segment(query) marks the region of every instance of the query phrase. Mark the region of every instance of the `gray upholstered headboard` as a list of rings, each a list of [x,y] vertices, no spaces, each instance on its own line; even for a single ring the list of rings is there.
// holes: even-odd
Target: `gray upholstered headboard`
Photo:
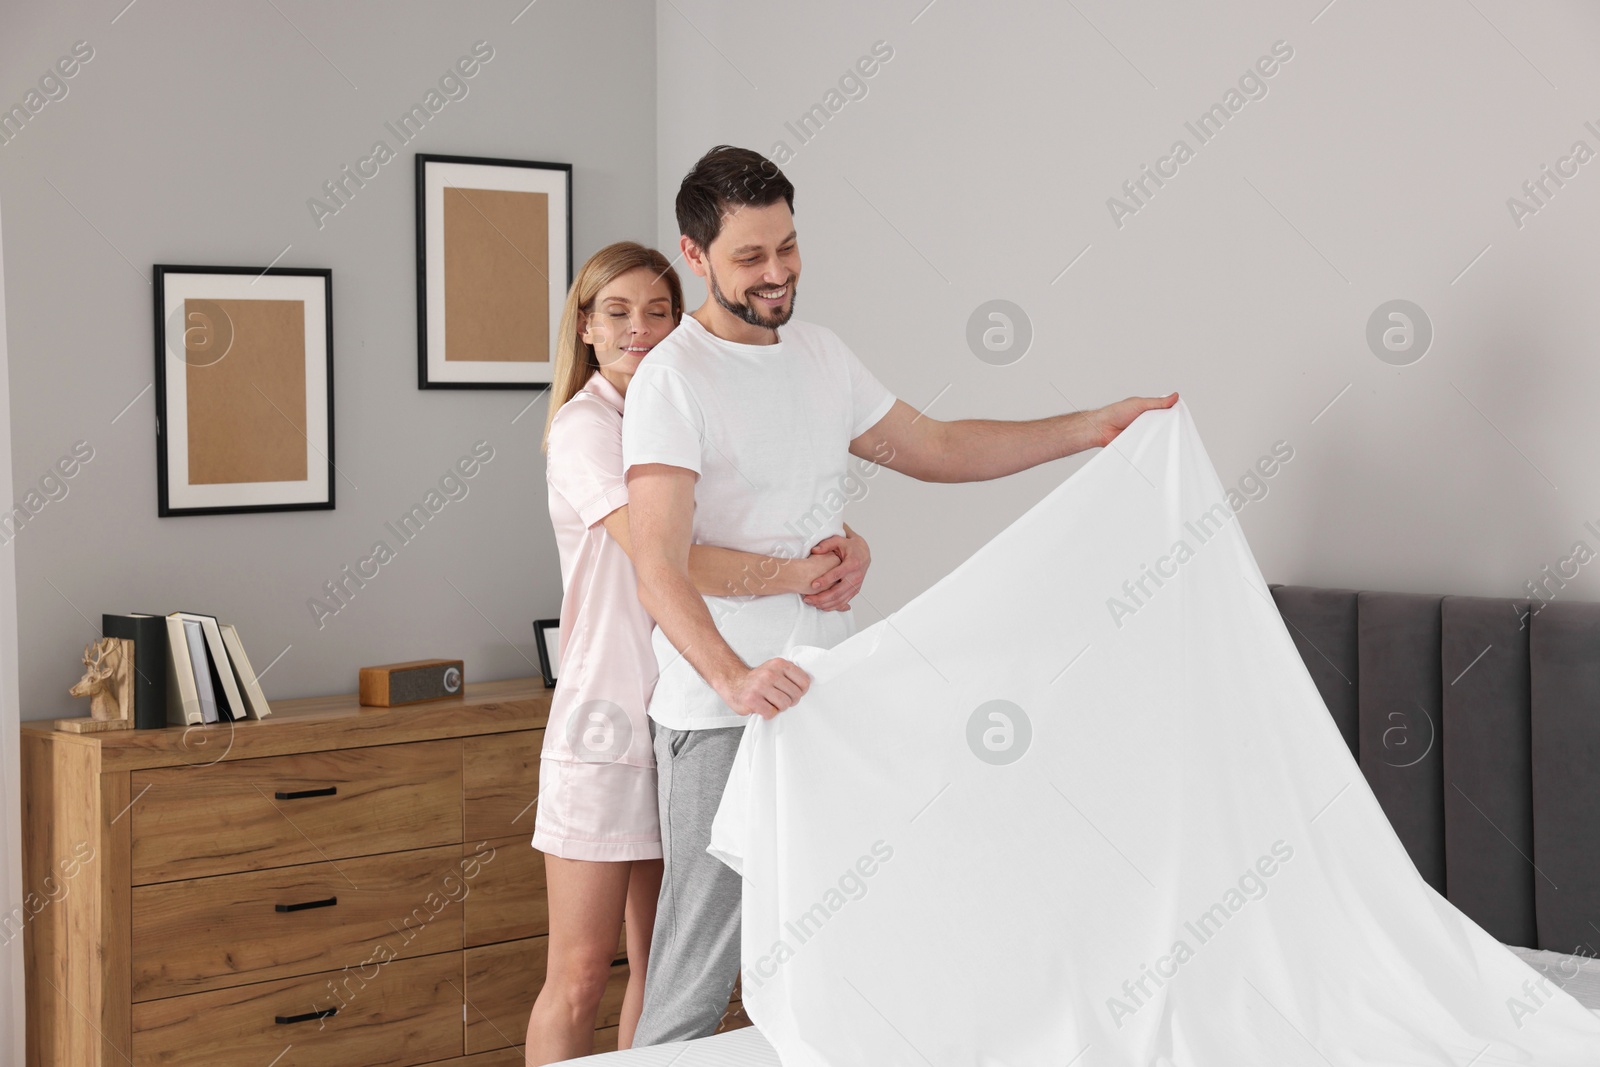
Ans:
[[[1276,603],[1325,702],[1381,805],[1425,880],[1502,943],[1600,956],[1600,604],[1571,602],[1522,600],[1392,593],[1272,585]]]

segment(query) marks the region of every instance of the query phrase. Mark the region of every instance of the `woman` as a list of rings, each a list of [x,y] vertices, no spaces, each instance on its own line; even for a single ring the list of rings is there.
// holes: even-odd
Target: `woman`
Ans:
[[[579,270],[562,314],[545,437],[550,511],[560,556],[564,592],[560,628],[561,664],[541,759],[539,800],[532,845],[545,853],[550,925],[546,979],[530,1015],[525,1062],[532,1067],[591,1053],[596,1016],[626,917],[629,978],[619,1026],[619,1047],[628,1048],[641,1010],[648,953],[662,871],[653,753],[646,708],[658,672],[650,638],[653,624],[637,599],[636,575],[631,563],[621,437],[624,400],[633,373],[652,347],[674,329],[683,311],[678,276],[660,252],[625,241],[600,250]],[[871,559],[866,544],[846,528],[846,536],[821,541],[807,558],[783,560],[709,546],[692,547],[689,572],[706,595],[797,595],[824,610],[846,610]]]

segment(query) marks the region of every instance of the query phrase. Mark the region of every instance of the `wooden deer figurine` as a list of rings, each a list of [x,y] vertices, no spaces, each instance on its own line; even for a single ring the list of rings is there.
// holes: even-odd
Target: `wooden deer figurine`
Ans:
[[[133,699],[133,665],[131,651],[132,642],[117,638],[107,637],[85,647],[83,659],[86,670],[82,679],[68,690],[70,695],[91,697],[90,720],[62,720],[80,724],[77,729],[113,729],[132,725]]]

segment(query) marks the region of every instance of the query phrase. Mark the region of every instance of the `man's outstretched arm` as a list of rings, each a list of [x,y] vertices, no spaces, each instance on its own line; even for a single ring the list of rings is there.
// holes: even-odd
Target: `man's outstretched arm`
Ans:
[[[774,658],[751,669],[729,646],[717,628],[689,573],[689,551],[692,540],[695,473],[687,468],[658,464],[641,464],[628,469],[629,526],[633,560],[638,575],[640,601],[669,640],[728,705],[738,714],[759,714],[768,718],[798,701],[809,685],[809,676],[793,662]]]
[[[920,480],[934,482],[968,482],[998,478],[1094,447],[1105,447],[1143,411],[1170,407],[1178,401],[1177,392],[1161,398],[1133,397],[1096,409],[1029,421],[972,420],[941,421],[922,416],[903,401],[897,401],[885,417],[851,442],[850,453]]]

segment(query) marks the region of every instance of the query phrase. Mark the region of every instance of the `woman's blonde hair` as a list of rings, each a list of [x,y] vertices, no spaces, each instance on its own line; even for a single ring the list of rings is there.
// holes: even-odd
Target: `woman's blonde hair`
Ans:
[[[548,452],[550,427],[558,410],[581,389],[599,366],[593,347],[582,339],[585,320],[603,288],[622,275],[637,269],[648,269],[667,282],[674,326],[681,320],[683,301],[681,282],[668,260],[658,251],[629,240],[606,246],[590,257],[579,271],[569,291],[561,316],[542,448]]]

